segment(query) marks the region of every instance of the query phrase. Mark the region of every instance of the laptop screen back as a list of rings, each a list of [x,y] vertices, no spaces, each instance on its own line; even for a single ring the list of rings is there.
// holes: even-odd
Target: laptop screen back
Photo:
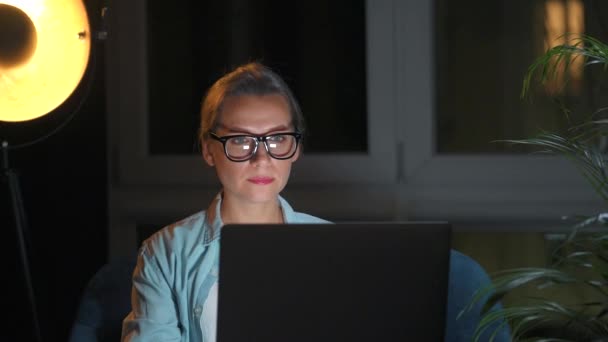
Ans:
[[[444,336],[450,245],[450,224],[441,222],[405,222],[401,223],[356,223],[277,225],[225,225],[221,234],[217,342],[263,341],[267,342],[280,341],[411,341],[415,340],[442,341]]]

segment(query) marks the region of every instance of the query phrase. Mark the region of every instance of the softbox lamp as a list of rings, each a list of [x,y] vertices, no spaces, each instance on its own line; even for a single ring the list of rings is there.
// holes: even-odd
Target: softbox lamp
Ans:
[[[0,124],[4,122],[12,127],[22,122],[31,123],[52,112],[69,98],[81,81],[87,68],[91,46],[90,25],[84,4],[79,0],[0,0]],[[9,149],[30,144],[17,144],[12,147],[6,137],[0,137],[2,156],[2,179],[8,186],[20,254],[33,322],[34,333],[38,341],[42,341],[25,237],[26,223],[17,173],[9,167],[8,154]]]

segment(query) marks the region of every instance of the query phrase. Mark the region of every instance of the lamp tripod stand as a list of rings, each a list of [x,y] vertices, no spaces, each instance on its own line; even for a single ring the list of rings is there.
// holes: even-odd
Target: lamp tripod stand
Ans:
[[[41,342],[42,340],[34,290],[26,241],[26,235],[27,224],[25,212],[22,199],[20,186],[17,172],[9,167],[8,152],[8,142],[2,141],[1,149],[2,151],[2,183],[8,187],[9,199],[11,204],[14,221],[21,265],[23,268],[23,279],[25,283],[32,322],[36,341]]]

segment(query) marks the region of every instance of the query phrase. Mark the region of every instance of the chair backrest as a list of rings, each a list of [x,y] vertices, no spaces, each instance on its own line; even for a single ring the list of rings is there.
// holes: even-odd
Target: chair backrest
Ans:
[[[69,342],[84,342],[119,341],[121,336],[122,321],[129,312],[131,307],[130,300],[132,281],[132,275],[136,262],[136,258],[125,258],[111,261],[100,268],[91,279],[84,290],[70,334]]]

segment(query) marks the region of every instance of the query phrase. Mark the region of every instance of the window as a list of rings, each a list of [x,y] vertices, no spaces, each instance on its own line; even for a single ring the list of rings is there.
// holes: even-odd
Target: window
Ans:
[[[513,1],[497,1],[469,0],[458,2],[446,0],[437,0],[435,11],[437,33],[435,41],[437,96],[437,152],[443,154],[489,154],[530,153],[529,149],[495,141],[507,139],[518,139],[535,135],[541,130],[565,130],[568,124],[552,96],[563,90],[568,90],[563,95],[572,97],[583,95],[582,59],[574,60],[569,70],[568,89],[561,89],[565,75],[560,75],[556,81],[547,83],[545,91],[534,94],[533,101],[524,101],[520,96],[523,78],[529,65],[547,49],[566,42],[566,34],[584,34],[584,6],[581,0]],[[568,106],[575,106],[574,99],[566,99]]]
[[[391,87],[394,83],[394,56],[391,36],[394,34],[390,14],[392,9],[390,1],[370,2],[339,2],[316,6],[304,1],[300,4],[302,13],[321,15],[320,19],[282,18],[275,23],[237,14],[251,10],[267,13],[284,13],[284,4],[267,0],[264,6],[277,7],[267,11],[247,1],[236,1],[225,4],[209,4],[183,0],[183,5],[165,9],[166,3],[139,0],[131,4],[120,4],[118,24],[132,36],[115,41],[116,49],[125,52],[116,57],[117,70],[124,68],[128,73],[116,72],[120,89],[128,89],[130,97],[122,99],[124,92],[116,92],[116,113],[128,113],[117,117],[120,134],[116,141],[121,146],[117,152],[118,172],[121,180],[129,184],[177,184],[216,185],[215,175],[195,153],[198,106],[202,92],[217,77],[224,72],[223,68],[251,58],[270,58],[270,64],[284,71],[300,97],[311,127],[310,152],[296,164],[291,184],[373,182],[388,182],[394,180],[395,166],[394,94]],[[283,36],[266,33],[287,25],[286,21],[297,21],[301,25],[290,29],[292,33],[302,31],[301,35],[313,35],[314,39],[309,45],[290,43],[284,51],[280,48],[265,48],[269,41],[281,41]],[[238,13],[229,20],[243,20],[233,29],[219,29],[217,34],[204,39],[198,37],[226,11]],[[203,11],[202,6],[220,16],[204,24],[186,13]],[[317,38],[319,31],[310,32],[313,21],[318,24],[315,30],[332,30],[324,39]],[[243,44],[227,44],[224,35],[246,35],[232,40]],[[210,59],[209,64],[194,61],[208,55]],[[343,51],[330,45],[342,45],[349,50]],[[191,75],[206,75],[202,80],[196,80]],[[231,55],[229,63],[220,57]],[[327,97],[328,87],[335,90]],[[287,61],[301,67],[287,66]],[[297,52],[295,46],[306,47]],[[163,27],[164,20],[172,24]],[[217,45],[219,52],[213,50]]]
[[[365,1],[302,1],[293,3],[276,0],[253,1],[237,0],[218,2],[209,1],[179,0],[168,6],[164,0],[149,0],[147,4],[147,39],[149,106],[148,142],[150,155],[177,155],[198,153],[197,138],[198,116],[202,94],[219,76],[236,65],[255,60],[263,62],[279,72],[286,80],[300,101],[306,117],[309,129],[304,141],[307,153],[367,153],[367,125],[365,7]]]

